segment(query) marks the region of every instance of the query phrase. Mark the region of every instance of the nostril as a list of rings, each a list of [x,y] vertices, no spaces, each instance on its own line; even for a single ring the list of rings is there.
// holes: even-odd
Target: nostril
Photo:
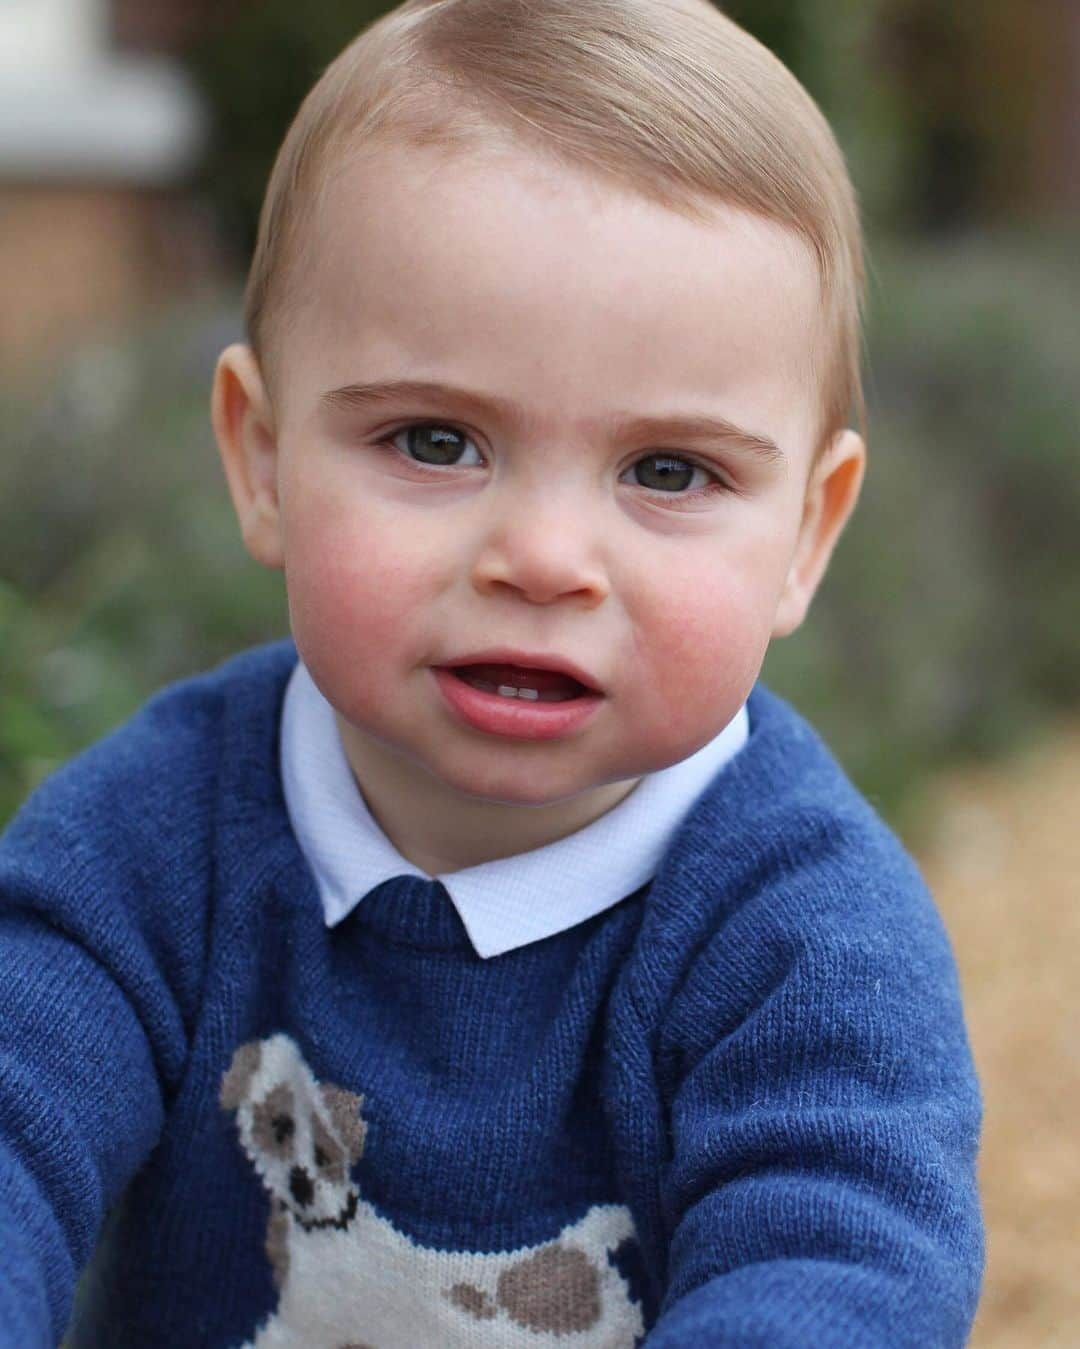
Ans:
[[[314,1193],[314,1185],[307,1172],[302,1167],[296,1166],[291,1169],[289,1180],[289,1189],[292,1196],[300,1206],[308,1206],[312,1201]]]

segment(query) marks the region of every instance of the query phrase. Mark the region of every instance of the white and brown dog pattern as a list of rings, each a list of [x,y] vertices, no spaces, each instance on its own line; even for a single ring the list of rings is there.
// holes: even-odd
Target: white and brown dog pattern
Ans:
[[[291,1037],[278,1034],[239,1046],[221,1083],[220,1102],[235,1113],[240,1140],[272,1199],[266,1246],[279,1296],[277,1308],[243,1349],[545,1349],[631,1349],[645,1333],[640,1309],[609,1255],[635,1233],[629,1209],[619,1205],[596,1205],[549,1243],[491,1254],[424,1248],[402,1233],[360,1197],[349,1171],[364,1151],[363,1097],[315,1078]]]

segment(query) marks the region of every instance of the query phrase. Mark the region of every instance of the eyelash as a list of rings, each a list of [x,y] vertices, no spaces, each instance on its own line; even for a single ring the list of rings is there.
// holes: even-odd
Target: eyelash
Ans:
[[[669,459],[702,471],[712,479],[706,486],[682,492],[670,492],[638,486],[655,498],[665,498],[677,501],[693,500],[718,493],[731,494],[736,490],[712,468],[692,456],[672,451],[656,451],[642,456],[635,463],[650,459]],[[459,467],[455,464],[441,466],[429,465],[413,458],[395,443],[398,437],[412,430],[437,430],[448,431],[475,445],[468,433],[451,423],[433,422],[409,422],[388,433],[380,443],[402,456],[414,469],[440,477],[448,469]]]

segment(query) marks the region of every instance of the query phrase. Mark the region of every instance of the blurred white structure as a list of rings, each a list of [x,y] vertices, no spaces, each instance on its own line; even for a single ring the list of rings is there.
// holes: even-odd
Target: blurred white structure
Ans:
[[[191,233],[183,228],[183,188],[197,166],[207,137],[206,115],[196,92],[178,64],[163,54],[122,54],[111,45],[112,13],[108,0],[0,0],[0,292],[0,370],[17,373],[97,324],[126,318],[168,292],[177,272],[189,271]]]
[[[103,0],[0,0],[0,176],[117,179],[144,183],[176,181],[195,166],[205,135],[203,111],[193,89],[174,64],[163,58],[125,57],[109,51],[107,13]]]
[[[30,70],[48,70],[57,73],[76,72],[104,48],[107,31],[107,12],[101,0],[4,0],[0,7],[0,76],[19,75]]]

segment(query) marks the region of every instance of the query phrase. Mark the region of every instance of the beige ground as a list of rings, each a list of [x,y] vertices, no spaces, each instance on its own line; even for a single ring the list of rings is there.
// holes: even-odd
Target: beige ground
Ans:
[[[952,938],[960,969],[974,1054],[983,1086],[986,1110],[980,1174],[988,1227],[988,1265],[983,1297],[971,1342],[972,1349],[1080,1349],[1080,722],[1074,720],[1031,749],[1022,759],[990,768],[955,772],[934,792],[934,837],[921,859]]]

